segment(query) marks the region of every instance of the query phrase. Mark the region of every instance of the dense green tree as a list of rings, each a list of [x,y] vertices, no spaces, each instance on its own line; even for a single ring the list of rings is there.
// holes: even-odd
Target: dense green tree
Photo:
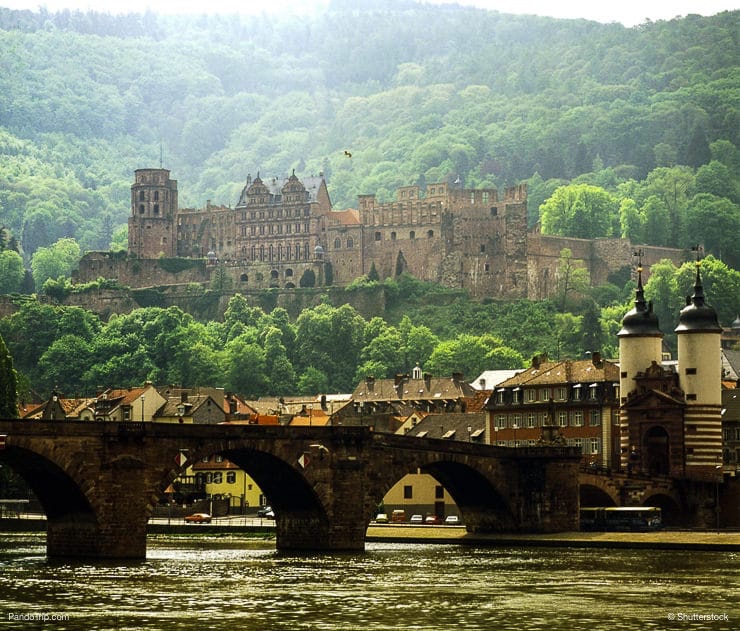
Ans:
[[[18,418],[17,395],[17,380],[12,358],[8,349],[2,337],[0,335],[0,419]]]
[[[81,257],[80,247],[74,239],[64,237],[49,247],[39,247],[34,254],[31,261],[31,267],[35,285],[39,292],[42,288],[47,279],[56,279],[60,277],[70,277]]]
[[[22,258],[17,252],[9,249],[4,249],[0,251],[0,294],[4,294],[18,292],[22,287],[25,276],[25,271]]]
[[[733,175],[729,167],[717,160],[713,160],[707,164],[700,167],[696,172],[695,189],[697,193],[707,193],[717,197],[724,198],[736,204],[740,202],[740,191],[738,191],[737,180]]]
[[[325,372],[310,365],[300,376],[298,380],[298,394],[303,395],[315,395],[321,393],[325,393],[329,392],[329,378]]]
[[[295,392],[297,381],[295,371],[288,357],[286,348],[283,343],[281,330],[271,325],[263,333],[264,337],[265,367],[267,382],[267,393],[274,395],[290,395]]]
[[[266,389],[266,357],[264,349],[244,335],[232,340],[226,345],[223,356],[225,384],[227,390],[240,393],[250,398],[259,397]]]
[[[705,245],[706,251],[725,261],[731,267],[740,268],[740,211],[740,205],[732,203],[729,199],[716,197],[709,194],[699,194],[692,199],[687,215],[687,229],[694,243]]]
[[[308,367],[313,366],[328,375],[330,390],[342,392],[352,388],[355,374],[364,340],[365,320],[349,305],[344,305],[338,308],[323,304],[312,309],[304,310],[296,320],[296,359],[295,368],[302,375]]]
[[[39,360],[36,387],[45,393],[54,390],[60,391],[66,396],[71,397],[89,392],[85,378],[85,374],[91,365],[92,351],[88,340],[73,334],[66,334],[56,340],[48,347]]]
[[[441,341],[434,350],[426,365],[427,371],[437,376],[447,376],[457,372],[463,373],[470,381],[489,368],[491,361],[510,361],[514,355],[505,349],[500,338],[490,335],[475,336],[462,333],[453,340]],[[517,368],[522,365],[522,359],[519,355]]]
[[[543,233],[583,238],[606,237],[618,233],[619,217],[619,204],[617,198],[602,188],[586,184],[573,184],[560,187],[539,207]]]

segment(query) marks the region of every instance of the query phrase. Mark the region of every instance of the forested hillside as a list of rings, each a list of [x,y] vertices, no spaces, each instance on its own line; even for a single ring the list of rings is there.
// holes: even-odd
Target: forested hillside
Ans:
[[[561,184],[599,186],[615,197],[604,232],[683,247],[689,239],[707,241],[707,249],[736,267],[738,228],[738,146],[740,85],[738,31],[740,11],[647,24],[630,29],[614,24],[508,15],[454,6],[432,6],[394,0],[336,1],[327,12],[313,17],[169,16],[0,10],[0,221],[18,241],[27,264],[35,250],[72,236],[83,250],[108,248],[113,240],[123,244],[133,169],[163,164],[179,182],[181,205],[234,204],[248,174],[325,174],[335,207],[354,206],[356,194],[373,193],[386,200],[398,185],[460,179],[467,186],[499,186],[529,180],[531,220]],[[545,230],[569,232],[567,217],[545,224]],[[549,212],[558,217],[557,201]]]

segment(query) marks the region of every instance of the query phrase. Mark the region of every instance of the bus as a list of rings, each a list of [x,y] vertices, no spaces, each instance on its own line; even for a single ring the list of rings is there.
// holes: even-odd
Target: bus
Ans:
[[[656,530],[662,527],[661,509],[657,507],[585,507],[580,509],[580,530],[585,531],[643,531]]]

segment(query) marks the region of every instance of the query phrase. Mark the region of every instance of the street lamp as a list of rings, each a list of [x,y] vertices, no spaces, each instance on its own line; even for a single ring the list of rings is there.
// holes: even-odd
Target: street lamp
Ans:
[[[720,516],[719,493],[719,484],[722,477],[722,464],[720,463],[715,466],[716,475],[715,478],[715,506],[716,526],[717,532],[719,535],[720,527]]]

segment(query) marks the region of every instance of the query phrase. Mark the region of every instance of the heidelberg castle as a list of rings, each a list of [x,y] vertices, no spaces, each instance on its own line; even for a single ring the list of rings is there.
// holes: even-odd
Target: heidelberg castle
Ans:
[[[128,222],[128,255],[95,251],[84,255],[75,279],[80,282],[114,278],[132,288],[193,283],[212,283],[216,274],[226,274],[231,278],[230,287],[239,292],[272,287],[289,288],[302,286],[347,285],[375,268],[381,279],[407,272],[419,279],[466,290],[475,298],[519,298],[540,299],[556,294],[560,253],[565,247],[588,269],[593,286],[607,282],[611,274],[623,272],[630,266],[633,247],[627,240],[615,238],[590,240],[549,236],[527,228],[527,185],[506,188],[501,196],[496,189],[462,189],[446,183],[401,187],[394,202],[381,203],[371,194],[358,196],[358,209],[333,210],[324,176],[273,178],[248,177],[235,207],[211,205],[210,201],[201,209],[178,208],[177,181],[170,178],[169,169],[137,169],[131,191],[131,212]],[[679,264],[685,260],[685,252],[676,249],[641,246],[646,267],[666,257]]]

